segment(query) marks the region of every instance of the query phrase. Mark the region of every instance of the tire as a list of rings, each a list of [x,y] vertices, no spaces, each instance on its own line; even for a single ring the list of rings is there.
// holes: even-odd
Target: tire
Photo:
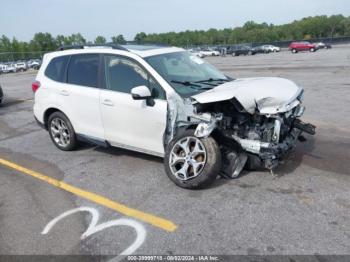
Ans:
[[[310,52],[315,52],[317,50],[314,48],[310,48]]]
[[[248,53],[249,56],[253,55],[253,53],[254,52],[250,51]]]
[[[298,52],[297,49],[292,49],[292,53],[294,53],[294,54]]]
[[[69,120],[62,112],[56,111],[49,116],[48,121],[48,130],[52,141],[55,145],[55,146],[61,150],[66,151],[71,151],[75,149],[77,147],[78,143],[74,129],[70,121]]]
[[[264,170],[263,164],[258,156],[252,154],[248,154],[248,159],[246,163],[244,168],[247,170],[252,171],[259,171]]]
[[[190,129],[175,137],[167,147],[164,159],[165,170],[167,175],[177,186],[188,189],[199,189],[208,187],[214,182],[220,171],[222,163],[221,154],[218,144],[212,137],[202,138],[198,138],[194,136],[194,130]],[[196,154],[197,159],[191,157],[185,153],[182,146],[178,145],[182,143],[189,145],[188,149],[190,154],[195,152],[197,146],[203,153]],[[200,160],[204,163],[198,165],[197,169],[198,175],[193,170],[193,165],[189,164],[192,160],[197,165]],[[180,161],[174,161],[174,156],[180,156],[177,154],[181,154],[180,158],[183,158],[184,162]],[[185,167],[186,177],[180,171],[180,170]],[[187,168],[183,165],[187,162]],[[198,161],[198,157],[201,159]]]
[[[236,57],[237,56],[239,55],[235,52],[231,54],[233,55],[232,56]]]

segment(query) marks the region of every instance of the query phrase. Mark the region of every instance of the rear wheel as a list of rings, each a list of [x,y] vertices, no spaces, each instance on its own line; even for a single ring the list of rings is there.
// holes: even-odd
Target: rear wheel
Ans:
[[[294,53],[294,54],[298,52],[296,49],[292,49],[292,53]]]
[[[68,118],[61,112],[54,112],[49,116],[48,123],[48,129],[50,136],[51,139],[55,145],[55,146],[64,151],[70,151],[75,149],[77,145],[77,141],[75,132]]]
[[[180,187],[190,189],[198,189],[207,187],[213,183],[219,173],[221,166],[221,153],[217,143],[212,137],[200,138],[194,136],[194,130],[186,130],[184,133],[174,138],[167,148],[164,160],[165,169],[168,176],[174,183]]]
[[[314,48],[310,48],[310,52],[315,52],[317,50]]]

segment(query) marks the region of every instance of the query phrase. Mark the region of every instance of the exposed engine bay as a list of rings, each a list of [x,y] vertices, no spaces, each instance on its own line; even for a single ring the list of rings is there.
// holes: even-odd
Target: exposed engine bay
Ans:
[[[224,160],[226,163],[224,171],[228,176],[233,177],[238,176],[241,171],[248,160],[250,164],[256,167],[260,165],[270,170],[277,167],[279,160],[289,152],[295,145],[296,140],[301,137],[302,131],[312,135],[315,134],[315,126],[303,123],[299,118],[304,113],[304,108],[300,105],[287,112],[274,115],[263,115],[259,114],[258,110],[252,115],[245,111],[236,99],[232,99],[227,101],[205,104],[198,104],[196,107],[197,112],[212,112],[217,118],[215,134],[216,139],[221,142],[221,147],[224,154]]]
[[[234,97],[227,100],[213,101],[215,102],[207,101],[205,96],[201,104],[195,97],[188,100],[191,101],[191,105],[187,105],[187,112],[186,121],[177,121],[176,126],[185,126],[196,125],[195,136],[202,137],[213,136],[218,143],[221,149],[223,165],[222,174],[227,177],[234,178],[238,176],[246,165],[252,169],[263,168],[271,170],[277,167],[280,161],[286,155],[294,148],[298,139],[302,141],[306,139],[302,136],[303,132],[313,135],[315,134],[315,126],[303,122],[299,119],[303,114],[305,109],[302,105],[303,89],[297,88],[294,96],[290,99],[276,105],[276,99],[271,97],[264,97],[257,100],[249,101],[249,107],[245,106]]]

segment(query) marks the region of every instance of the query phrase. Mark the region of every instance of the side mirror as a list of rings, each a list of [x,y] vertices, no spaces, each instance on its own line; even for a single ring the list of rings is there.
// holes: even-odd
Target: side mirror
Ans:
[[[152,97],[151,93],[148,87],[144,86],[140,86],[132,88],[131,91],[132,98],[135,100],[144,100]]]

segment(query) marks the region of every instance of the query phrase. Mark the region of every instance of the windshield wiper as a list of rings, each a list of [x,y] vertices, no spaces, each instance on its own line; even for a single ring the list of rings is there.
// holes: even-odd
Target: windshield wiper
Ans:
[[[198,81],[195,81],[195,83],[204,83],[218,81],[225,82],[229,82],[232,80],[226,79],[220,79],[220,78],[218,79],[211,78],[207,79]]]
[[[171,80],[172,83],[183,84],[181,85],[192,87],[201,87],[201,86],[192,82],[188,81],[183,81]]]

